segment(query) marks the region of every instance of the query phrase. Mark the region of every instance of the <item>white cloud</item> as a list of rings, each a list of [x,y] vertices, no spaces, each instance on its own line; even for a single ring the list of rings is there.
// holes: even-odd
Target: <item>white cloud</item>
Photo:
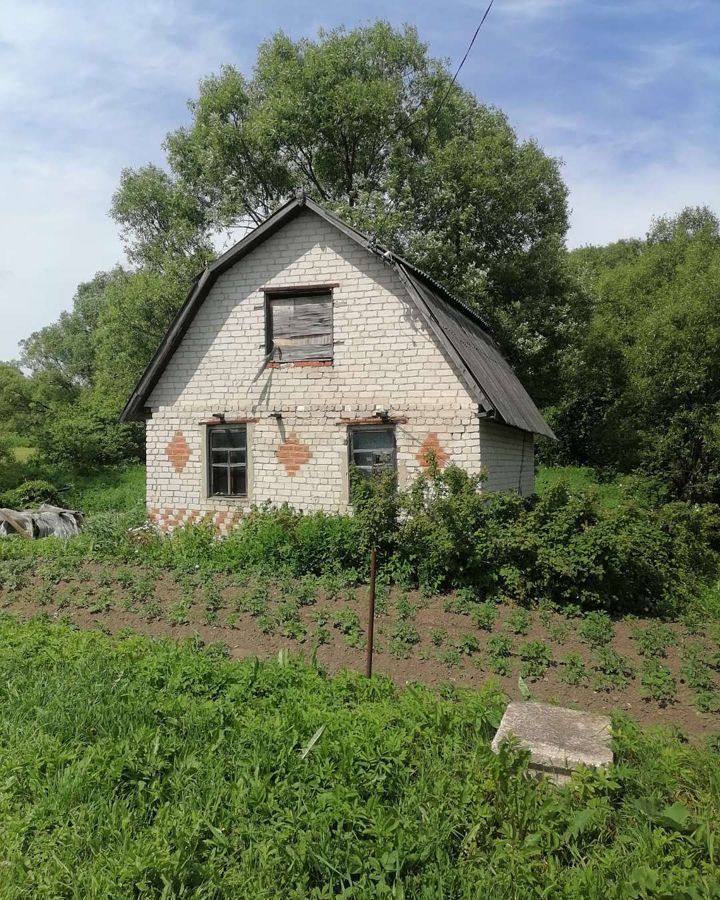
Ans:
[[[719,161],[687,146],[677,161],[655,163],[629,170],[585,152],[567,154],[564,175],[570,190],[571,222],[568,245],[601,244],[623,238],[645,236],[654,216],[677,214],[684,206],[709,205],[720,213],[720,180],[718,176]]]
[[[228,43],[226,23],[190,0],[124,0],[123,4],[87,0],[4,0],[0,29],[0,121],[4,122],[0,151],[0,271],[0,359],[17,356],[17,340],[56,318],[61,310],[69,307],[77,283],[123,259],[116,228],[106,214],[122,167],[161,158],[161,142],[167,130],[180,124],[186,98],[196,92],[197,81],[234,55]]]

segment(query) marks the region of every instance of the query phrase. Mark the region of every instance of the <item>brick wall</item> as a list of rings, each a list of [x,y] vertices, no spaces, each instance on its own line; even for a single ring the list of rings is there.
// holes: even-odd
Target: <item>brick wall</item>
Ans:
[[[525,496],[534,493],[534,439],[532,434],[487,420],[481,420],[480,425],[480,453],[481,463],[488,476],[483,488],[492,491],[515,490]]]
[[[438,457],[478,472],[481,464],[481,425],[476,405],[459,374],[434,341],[407,298],[404,287],[392,269],[307,209],[218,279],[150,397],[152,416],[147,425],[147,503],[152,516],[168,527],[208,513],[225,528],[248,503],[287,502],[300,509],[344,510],[347,506],[347,427],[341,422],[370,416],[377,404],[402,420],[396,427],[399,482],[408,484],[421,465],[423,447],[435,447]],[[265,365],[264,287],[337,283],[334,293],[334,358],[332,366]],[[230,418],[253,417],[248,427],[250,494],[248,501],[206,498],[205,420],[218,411]],[[501,481],[509,477],[506,463],[496,451],[483,463],[503,468]]]

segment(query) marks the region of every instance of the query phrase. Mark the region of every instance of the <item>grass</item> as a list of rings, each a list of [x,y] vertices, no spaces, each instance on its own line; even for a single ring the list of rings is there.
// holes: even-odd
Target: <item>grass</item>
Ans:
[[[620,481],[599,481],[597,473],[591,467],[559,466],[540,466],[536,474],[536,492],[541,496],[547,493],[554,486],[561,483],[566,484],[574,491],[579,491],[594,488],[597,492],[603,506],[608,509],[615,507],[620,503],[622,496],[622,490]]]
[[[21,446],[16,446],[12,448],[15,459],[18,463],[26,463],[35,455],[37,451],[35,447]]]
[[[444,690],[445,700],[416,685],[398,692],[387,680],[344,674],[332,679],[282,652],[276,663],[223,661],[224,648],[203,648],[193,641],[182,646],[135,637],[118,640],[36,620],[24,626],[6,616],[0,620],[0,836],[3,898],[99,897],[296,898],[611,896],[713,896],[719,880],[720,767],[716,750],[689,748],[671,735],[644,733],[622,718],[615,721],[616,766],[607,773],[578,772],[570,786],[560,789],[525,778],[526,758],[506,746],[498,757],[488,747],[503,708],[503,699],[490,687],[479,693]]]

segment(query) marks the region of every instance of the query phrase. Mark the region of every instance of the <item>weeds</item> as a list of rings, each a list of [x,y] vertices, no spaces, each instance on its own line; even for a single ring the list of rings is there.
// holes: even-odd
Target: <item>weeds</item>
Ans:
[[[182,647],[131,636],[122,641],[37,621],[25,626],[0,619],[0,680],[6,695],[0,707],[2,810],[0,817],[4,894],[14,897],[196,896],[206,886],[217,897],[374,897],[442,895],[458,897],[611,896],[713,896],[716,892],[719,801],[716,787],[718,739],[705,750],[683,744],[672,735],[645,733],[620,716],[613,721],[617,768],[577,773],[570,787],[557,789],[527,778],[527,757],[506,744],[494,755],[489,746],[505,704],[493,689],[469,693],[447,684],[435,693],[417,684],[399,692],[389,680],[343,673],[332,680],[288,654],[270,663],[226,660],[227,647],[190,640]]]

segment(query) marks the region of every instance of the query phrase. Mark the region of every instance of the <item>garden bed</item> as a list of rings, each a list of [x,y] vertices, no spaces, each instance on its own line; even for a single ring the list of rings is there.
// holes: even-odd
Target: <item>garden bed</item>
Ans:
[[[493,678],[508,697],[518,698],[528,690],[537,699],[602,712],[623,711],[642,724],[673,726],[696,739],[720,730],[720,625],[689,614],[682,621],[666,622],[629,617],[612,620],[600,613],[583,614],[571,609],[564,614],[550,607],[530,610],[506,603],[480,603],[466,591],[430,596],[381,584],[378,593],[375,671],[389,675],[398,685],[414,680],[452,691],[452,687],[478,687]],[[100,629],[110,633],[130,631],[177,639],[196,634],[206,644],[218,644],[229,656],[273,656],[282,648],[312,656],[330,672],[364,669],[368,588],[345,584],[340,576],[271,578],[255,574],[182,574],[133,565],[115,566],[93,563],[71,568],[50,559],[31,566],[19,559],[1,565],[0,608],[25,619],[39,614],[67,620],[84,629]]]

